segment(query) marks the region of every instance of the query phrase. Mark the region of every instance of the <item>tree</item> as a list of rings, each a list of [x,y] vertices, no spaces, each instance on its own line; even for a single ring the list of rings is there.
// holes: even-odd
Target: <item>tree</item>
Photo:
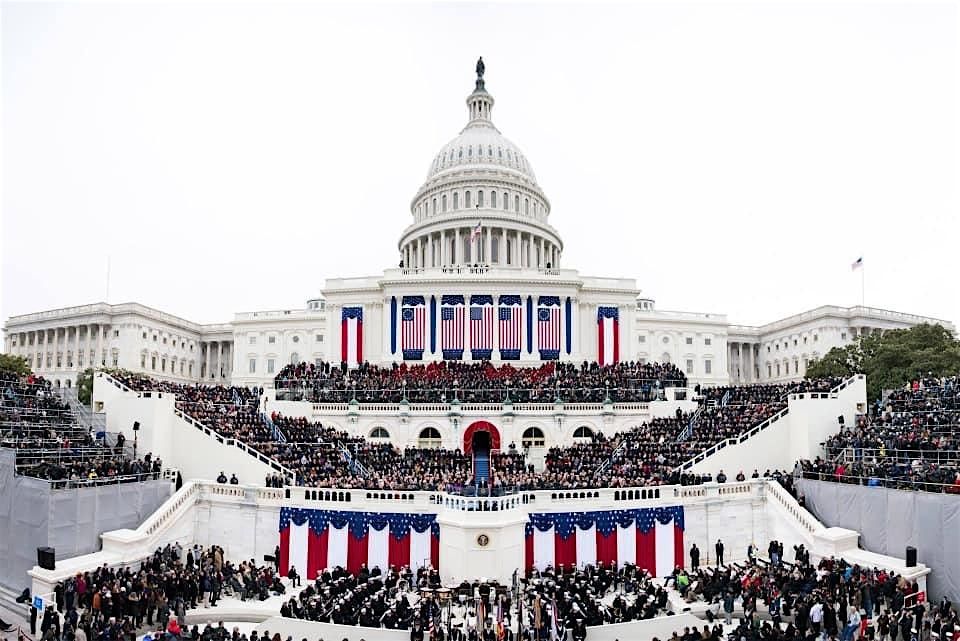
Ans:
[[[859,337],[856,342],[842,348],[833,348],[823,357],[811,363],[807,369],[807,379],[829,376],[848,376],[858,372],[867,375],[868,397],[871,401],[880,398],[883,390],[901,387],[912,380],[924,376],[940,377],[957,374],[960,370],[960,344],[951,333],[940,325],[921,324],[907,329],[891,330],[883,333]]]
[[[0,354],[0,372],[9,373],[13,373],[20,376],[25,376],[30,374],[31,370],[25,357],[6,354]]]
[[[94,381],[94,368],[88,368],[79,374],[76,382],[77,396],[80,403],[84,405],[90,405],[92,397]]]

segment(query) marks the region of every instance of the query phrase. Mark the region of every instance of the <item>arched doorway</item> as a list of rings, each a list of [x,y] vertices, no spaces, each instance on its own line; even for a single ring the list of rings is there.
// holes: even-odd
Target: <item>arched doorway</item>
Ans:
[[[464,433],[464,453],[472,456],[473,464],[474,482],[478,485],[486,485],[490,480],[491,473],[490,466],[490,452],[500,449],[500,433],[494,425],[486,421],[477,421],[470,425]]]

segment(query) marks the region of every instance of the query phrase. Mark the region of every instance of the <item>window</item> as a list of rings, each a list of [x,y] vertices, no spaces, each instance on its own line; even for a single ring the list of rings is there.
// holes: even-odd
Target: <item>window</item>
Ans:
[[[776,366],[776,376],[779,377],[781,376],[781,367],[779,363],[777,363]]]
[[[814,334],[813,337],[813,341],[816,342],[818,341],[818,335]]]
[[[493,209],[497,207],[497,199],[496,192],[492,190],[490,197],[491,198],[490,207]]]
[[[573,434],[573,438],[592,438],[594,434],[590,427],[584,425],[577,428]]]
[[[662,339],[663,344],[668,344],[669,342],[669,338],[668,336],[664,336]]]
[[[249,368],[248,370],[250,374],[255,374],[256,372],[256,360],[255,358],[251,358],[250,360],[249,358]]]
[[[381,426],[377,426],[370,431],[369,438],[374,439],[389,439],[390,437],[389,432],[385,428]]]
[[[694,368],[693,363],[693,359],[687,359],[686,362],[686,373],[689,374],[693,374]]]
[[[710,337],[705,337],[704,340],[704,345],[707,346],[711,346],[712,344],[712,338]]]
[[[167,343],[167,339],[168,338],[164,337],[162,342],[163,342],[164,345],[168,344]]]
[[[794,339],[793,342],[794,346],[797,346],[798,344],[798,343],[797,339]]]
[[[268,339],[268,344],[275,344],[276,342],[276,336],[269,336]]]
[[[275,359],[269,358],[271,359],[267,359],[267,373],[269,374],[273,374],[275,370]]]
[[[418,446],[422,448],[439,448],[441,444],[441,436],[438,430],[433,427],[428,427],[421,431],[418,438]]]
[[[465,195],[465,207],[469,209],[471,206],[471,192],[466,190]]]
[[[519,196],[515,196],[514,203],[514,211],[518,213],[520,212],[520,198]]]
[[[442,212],[446,212],[447,210],[447,196],[445,193],[443,196],[442,194],[441,202]]]
[[[145,339],[147,338],[147,332],[144,331],[142,334],[142,338]]]
[[[645,335],[642,335],[638,336],[638,342],[641,343],[645,343],[646,341],[646,337]]]
[[[772,370],[771,365],[768,364],[768,378],[772,378]]]
[[[315,341],[318,343],[322,343],[323,341],[323,335],[321,334],[316,334],[315,337]]]
[[[299,340],[299,336],[295,336],[297,335],[293,336],[292,341],[294,343],[298,343],[300,339]]]
[[[502,207],[504,211],[508,210],[509,202],[509,197],[507,192],[504,192],[502,198]]]
[[[529,216],[530,210],[530,203],[529,198],[525,198],[525,214]]]
[[[704,373],[708,375],[712,373],[712,361],[709,359],[705,359],[704,362]]]
[[[158,339],[157,335],[153,335],[153,342],[157,342],[157,337]]]
[[[156,356],[152,356],[151,359],[151,368],[152,370],[156,370],[156,363],[157,359]]]
[[[523,447],[527,448],[530,447],[544,447],[545,443],[545,439],[543,431],[537,427],[531,427],[526,429],[523,433],[521,441]]]
[[[692,345],[693,343],[693,338],[691,337],[686,337],[685,341],[687,345]]]
[[[251,335],[250,337],[249,335],[249,344],[252,345],[256,344],[256,336]]]
[[[119,330],[114,330],[114,337],[119,337]]]
[[[146,365],[146,355],[141,355],[141,368],[144,369],[145,369]]]
[[[477,205],[482,208],[484,205],[484,193],[481,189],[478,193]]]
[[[808,339],[805,335],[805,337],[803,337],[803,343],[806,344],[807,344]]]
[[[290,358],[290,363],[293,364],[298,364],[301,362],[299,356],[300,355],[296,352],[292,352]]]
[[[459,193],[454,191],[453,196],[453,209],[456,210],[459,208]]]

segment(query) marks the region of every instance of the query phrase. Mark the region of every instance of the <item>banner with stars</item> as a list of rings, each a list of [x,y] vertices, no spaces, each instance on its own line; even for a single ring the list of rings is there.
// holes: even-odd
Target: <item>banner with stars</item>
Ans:
[[[526,569],[539,569],[594,565],[621,566],[627,563],[634,564],[658,577],[668,576],[677,566],[684,566],[684,509],[681,505],[667,507],[585,512],[553,513],[531,513],[526,528]]]
[[[426,565],[439,570],[439,525],[434,514],[390,513],[320,510],[283,507],[279,521],[280,573],[285,577],[292,565],[302,577],[311,581],[327,568],[342,567],[355,575],[365,566],[369,568],[378,567],[385,571],[390,567],[401,568],[408,565],[415,570]]]

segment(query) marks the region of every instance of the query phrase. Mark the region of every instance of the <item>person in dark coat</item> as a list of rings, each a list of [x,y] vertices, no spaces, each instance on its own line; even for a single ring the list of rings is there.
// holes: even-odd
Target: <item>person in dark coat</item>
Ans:
[[[689,553],[690,555],[691,567],[693,570],[697,570],[699,566],[700,552],[695,542],[691,548]]]
[[[718,566],[723,565],[724,563],[724,556],[723,558],[724,550],[724,546],[722,540],[718,539],[715,548],[717,562]]]

